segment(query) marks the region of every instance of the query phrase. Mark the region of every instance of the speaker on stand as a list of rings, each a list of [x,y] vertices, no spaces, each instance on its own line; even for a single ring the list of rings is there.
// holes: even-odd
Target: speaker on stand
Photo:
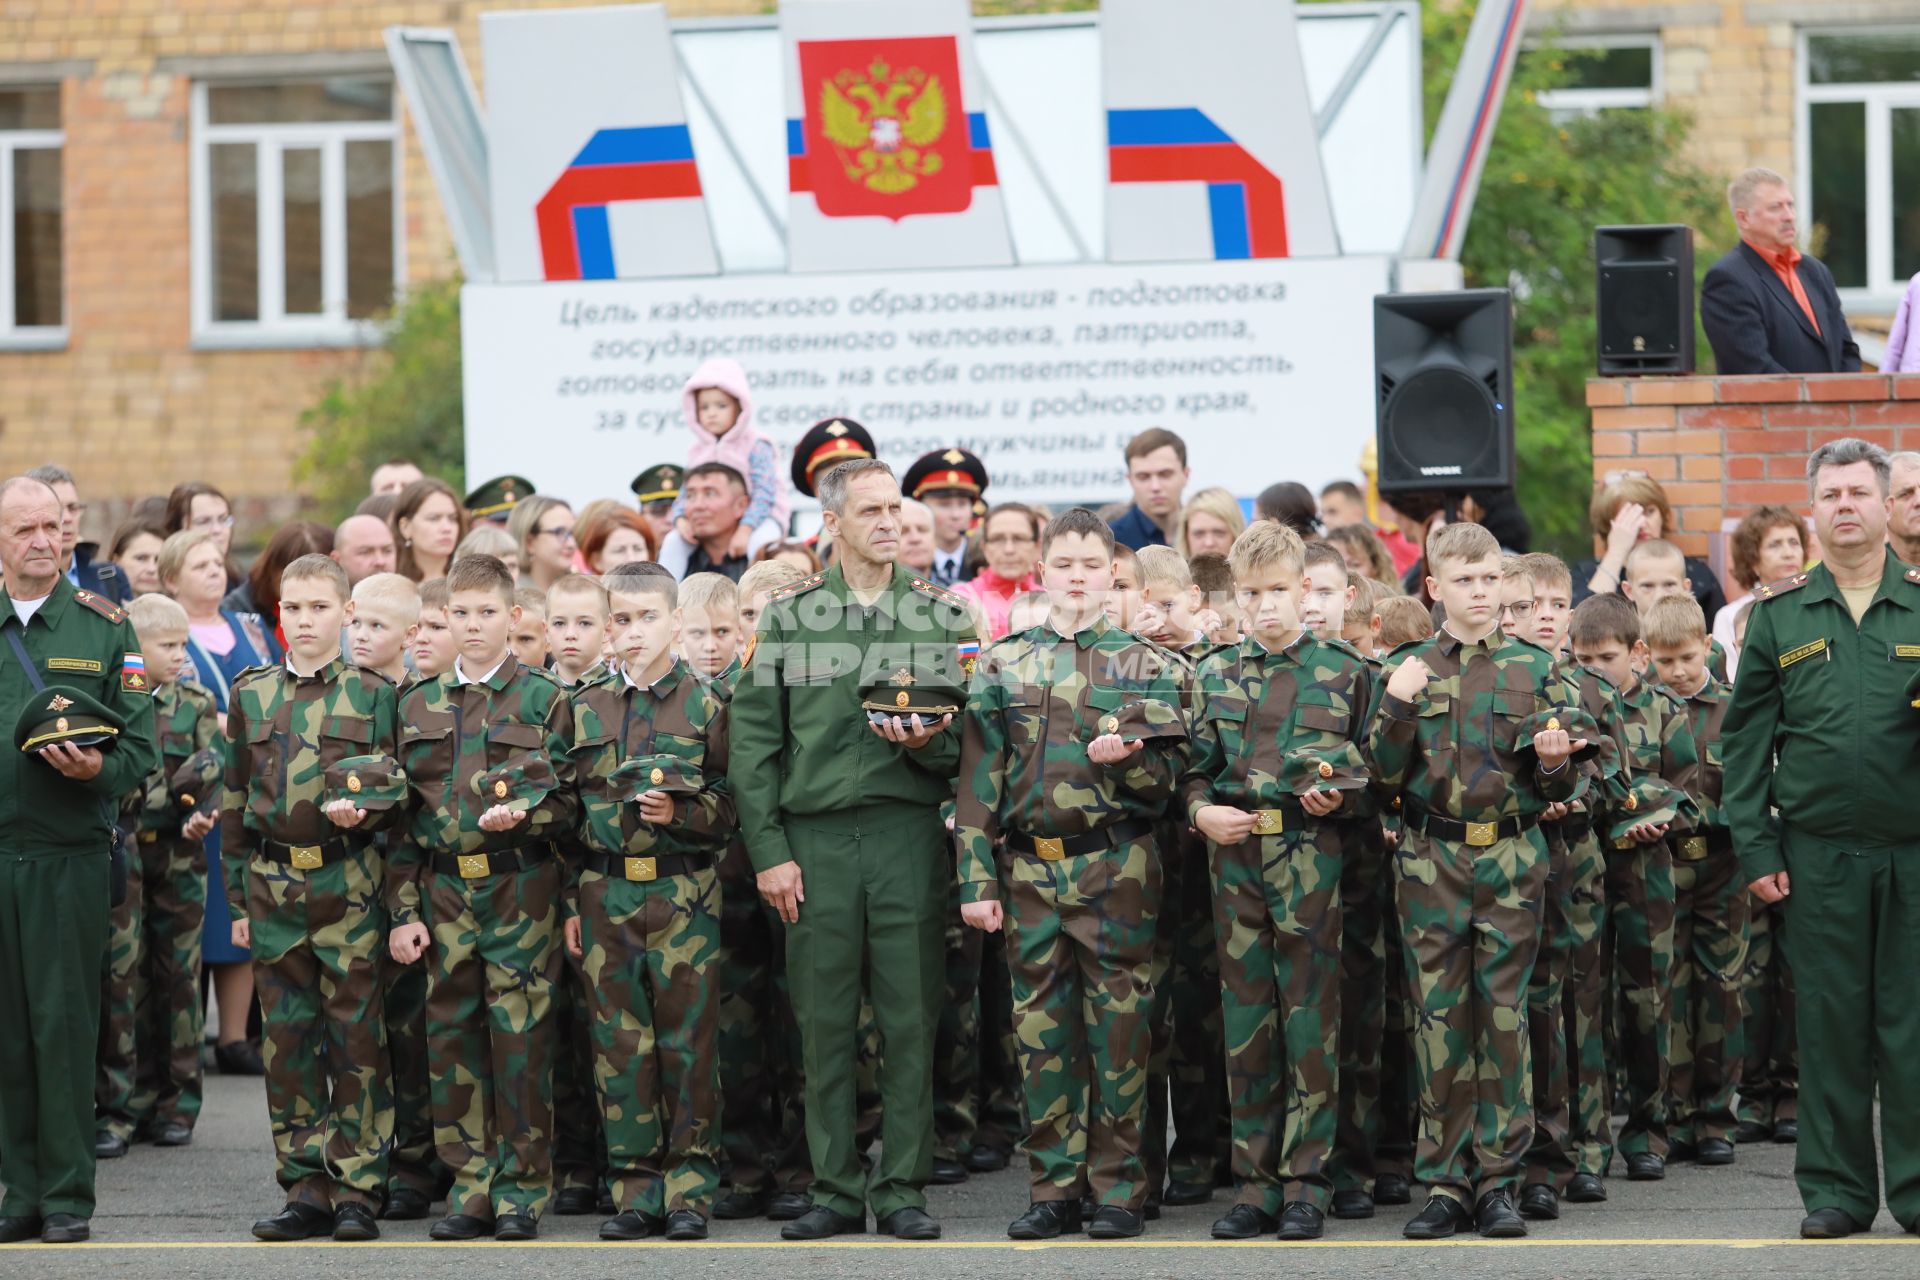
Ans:
[[[1690,227],[1675,224],[1601,227],[1595,230],[1597,361],[1602,376],[1693,373],[1695,366],[1693,235]]]
[[[1381,493],[1512,488],[1515,474],[1514,427],[1512,407],[1512,299],[1508,289],[1481,289],[1441,293],[1384,294],[1375,296],[1374,319],[1378,488]]]

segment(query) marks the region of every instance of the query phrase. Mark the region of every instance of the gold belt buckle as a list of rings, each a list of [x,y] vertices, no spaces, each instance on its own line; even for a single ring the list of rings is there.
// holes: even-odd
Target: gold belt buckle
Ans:
[[[490,858],[484,854],[462,855],[457,858],[458,873],[462,878],[471,880],[487,877],[491,872]]]
[[[628,881],[647,882],[657,879],[656,859],[652,857],[628,857],[624,859],[625,865],[625,877]]]
[[[1699,835],[1693,835],[1685,838],[1681,843],[1680,848],[1683,859],[1688,860],[1698,860],[1705,859],[1709,853],[1707,837]]]
[[[297,846],[290,849],[290,865],[296,869],[307,870],[319,869],[325,864],[321,848],[317,846]]]
[[[1466,844],[1476,847],[1489,847],[1497,842],[1497,823],[1486,823],[1466,822]]]
[[[150,844],[157,843],[160,837],[160,833],[156,830],[144,830],[139,833],[138,840],[140,844]]]
[[[1612,845],[1615,850],[1629,850],[1637,847],[1637,843],[1631,836],[1622,836],[1614,839]]]
[[[1284,829],[1284,814],[1282,810],[1274,809],[1253,810],[1254,821],[1251,830],[1253,834],[1263,836],[1282,833]]]
[[[1035,855],[1043,860],[1054,861],[1062,860],[1065,856],[1064,838],[1043,838],[1035,837],[1034,841]]]

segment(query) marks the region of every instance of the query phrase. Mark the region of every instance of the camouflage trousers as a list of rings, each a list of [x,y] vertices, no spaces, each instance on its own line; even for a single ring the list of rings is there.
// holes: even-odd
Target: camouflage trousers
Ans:
[[[1771,1127],[1779,1121],[1797,1120],[1798,1076],[1796,997],[1794,977],[1783,948],[1785,914],[1778,905],[1750,903],[1749,946],[1742,979],[1744,1060],[1737,1111],[1739,1119]]]
[[[1152,1190],[1141,1155],[1153,992],[1151,984],[1155,932],[1162,888],[1160,860],[1150,838],[1054,862],[1015,853],[1003,873],[1009,970],[1028,1127],[1026,1141],[1033,1201],[1073,1200],[1089,1194],[1099,1203],[1140,1211]]]
[[[710,867],[645,883],[583,872],[578,890],[586,988],[591,1001],[595,1080],[606,1133],[610,1185],[617,1208],[656,1217],[686,1209],[710,1216],[719,1181],[721,1091],[718,1060],[718,1011],[715,987],[721,961],[721,888],[717,872]]]
[[[776,912],[760,898],[750,870],[737,877],[722,868],[720,989],[718,994],[721,1143],[727,1157],[729,1185],[749,1194],[805,1192],[812,1179],[805,1144],[803,1077],[798,1026],[794,1018],[786,972],[784,927]]]
[[[596,1093],[592,1035],[592,997],[587,988],[582,964],[562,948],[562,967],[554,987],[553,1013],[555,1054],[554,1077],[554,1121],[553,1172],[555,1189],[598,1189],[605,1161],[601,1115]]]
[[[936,1159],[963,1161],[971,1151],[980,1120],[979,1085],[981,1054],[979,997],[984,933],[964,924],[959,915],[960,891],[957,879],[950,879],[950,894],[944,924],[945,975],[943,997],[935,1034],[933,1088]]]
[[[1606,862],[1599,831],[1589,830],[1569,847],[1571,878],[1563,903],[1569,938],[1563,1017],[1567,1064],[1568,1138],[1574,1172],[1605,1176],[1612,1149],[1612,1100],[1607,1051],[1606,1014],[1612,983],[1605,948],[1607,909]]]
[[[1341,1019],[1344,825],[1301,818],[1297,829],[1211,849],[1211,872],[1226,1044],[1226,1068],[1232,1108],[1232,1161],[1238,1201],[1277,1215],[1285,1203],[1305,1202],[1325,1211],[1333,1191],[1331,1163],[1339,1117],[1339,1029]]]
[[[137,1130],[172,1123],[193,1127],[202,1105],[201,1055],[205,1013],[200,993],[201,941],[206,895],[206,859],[203,842],[156,837],[130,846],[138,855],[137,874],[130,874],[126,902],[114,913],[104,997],[97,1102],[101,1130],[131,1141]]]
[[[435,1141],[440,1160],[452,1176],[448,1211],[485,1220],[512,1213],[539,1216],[550,1199],[553,1120],[553,989],[561,974],[560,865],[547,859],[519,871],[470,880],[438,871],[427,874],[424,916],[432,935],[426,1020]]]
[[[404,1187],[434,1200],[439,1199],[448,1175],[438,1159],[434,1143],[426,1026],[426,1010],[429,976],[422,964],[401,965],[388,960],[383,966],[385,1016],[394,1103],[394,1144],[389,1169],[389,1191]]]
[[[246,881],[255,985],[261,1008],[267,1103],[278,1164],[278,1180],[291,1200],[319,1207],[355,1201],[376,1208],[384,1203],[394,1126],[380,971],[387,942],[387,916],[381,904],[382,866],[378,854],[365,849],[309,872],[255,857]]]
[[[1155,998],[1150,1028],[1152,1040],[1148,1081],[1148,1110],[1143,1133],[1142,1158],[1153,1197],[1168,1180],[1211,1188],[1231,1169],[1232,1147],[1220,989],[1220,973],[1205,840],[1180,820],[1160,824],[1155,846],[1162,851],[1162,886],[1151,981]]]
[[[1383,828],[1377,817],[1334,823],[1341,840],[1340,891],[1340,981],[1338,1031],[1339,1048],[1337,1124],[1329,1171],[1334,1190],[1368,1190],[1376,1174],[1375,1152],[1381,1137],[1383,1055],[1385,1048],[1389,952],[1385,918],[1391,909],[1391,889]]]
[[[1536,957],[1549,858],[1545,842],[1537,828],[1481,848],[1406,831],[1395,858],[1398,918],[1411,954],[1411,980],[1417,1023],[1414,1039],[1420,1088],[1420,1131],[1414,1173],[1432,1192],[1471,1204],[1493,1190],[1513,1190],[1532,1140],[1531,1059],[1525,998]]]
[[[1604,899],[1604,865],[1586,814],[1541,825],[1549,850],[1549,871],[1538,956],[1528,991],[1528,1021],[1531,1052],[1535,1137],[1525,1162],[1527,1183],[1563,1190],[1576,1172],[1602,1172],[1584,1167],[1580,1152],[1594,1126],[1604,1140],[1608,1122],[1603,1088],[1604,1056],[1598,1017],[1606,986],[1597,960],[1602,918],[1595,909]],[[1601,1108],[1594,1117],[1584,1113],[1589,1105]]]
[[[1740,986],[1745,968],[1750,897],[1727,831],[1717,830],[1683,841],[1676,851],[1673,872],[1676,895],[1672,1041],[1668,1086],[1671,1141],[1692,1144],[1707,1138],[1730,1139],[1735,1122],[1734,1097],[1739,1084],[1744,1050]],[[1688,857],[1690,849],[1701,853],[1701,857]]]
[[[1625,1076],[1629,1111],[1616,1143],[1622,1154],[1650,1153],[1665,1158],[1669,1152],[1667,1094],[1672,1042],[1675,896],[1671,847],[1665,839],[1649,844],[1608,850],[1605,889],[1613,948],[1614,974],[1620,1000],[1619,1065]]]

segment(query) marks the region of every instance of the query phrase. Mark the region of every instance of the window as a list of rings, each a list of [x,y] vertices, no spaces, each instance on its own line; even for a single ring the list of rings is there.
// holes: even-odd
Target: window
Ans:
[[[1634,35],[1630,36],[1570,37],[1556,42],[1550,52],[1564,62],[1566,78],[1563,87],[1539,94],[1538,103],[1557,119],[1597,115],[1602,109],[1651,108],[1660,98],[1660,47],[1657,35]]]
[[[1810,234],[1808,239],[1852,303],[1879,297],[1891,302],[1920,267],[1920,26],[1803,33],[1799,60],[1800,116],[1797,137],[1801,203]]]
[[[63,136],[60,125],[60,89],[56,87],[0,87],[0,346],[60,346],[66,338],[63,298],[62,153]]]
[[[392,84],[386,77],[346,76],[305,81],[196,83],[193,97],[194,329],[198,341],[252,345],[329,344],[371,340],[370,322],[392,301],[400,266],[401,212],[397,196],[398,150]]]

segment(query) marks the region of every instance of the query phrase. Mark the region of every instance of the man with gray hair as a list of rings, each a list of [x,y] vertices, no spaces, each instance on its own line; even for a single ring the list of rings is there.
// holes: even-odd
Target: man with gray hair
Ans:
[[[1821,445],[1809,459],[1814,524],[1824,559],[1798,575],[1757,589],[1735,689],[1723,726],[1724,774],[1722,801],[1750,890],[1766,903],[1785,903],[1782,943],[1796,979],[1800,1078],[1796,1178],[1806,1211],[1803,1238],[1837,1238],[1868,1229],[1881,1204],[1873,1125],[1877,1087],[1888,1206],[1901,1228],[1920,1233],[1920,1003],[1910,988],[1920,965],[1920,835],[1913,826],[1910,790],[1920,771],[1920,570],[1900,562],[1885,544],[1890,466],[1884,450],[1856,438]]]
[[[53,490],[61,505],[62,524],[60,549],[65,575],[74,586],[124,605],[134,594],[125,576],[111,560],[100,556],[98,544],[79,541],[79,526],[87,508],[78,493],[75,478],[69,470],[57,464],[48,463],[27,472],[24,478],[41,481]]]
[[[1831,273],[1823,263],[1798,251],[1794,198],[1784,177],[1771,169],[1750,168],[1729,183],[1728,202],[1742,241],[1710,268],[1702,284],[1701,319],[1720,374],[1834,373],[1860,370],[1859,348],[1851,336]]]
[[[1899,452],[1890,457],[1890,485],[1891,493],[1888,517],[1888,541],[1895,555],[1907,564],[1920,565],[1920,452]]]

